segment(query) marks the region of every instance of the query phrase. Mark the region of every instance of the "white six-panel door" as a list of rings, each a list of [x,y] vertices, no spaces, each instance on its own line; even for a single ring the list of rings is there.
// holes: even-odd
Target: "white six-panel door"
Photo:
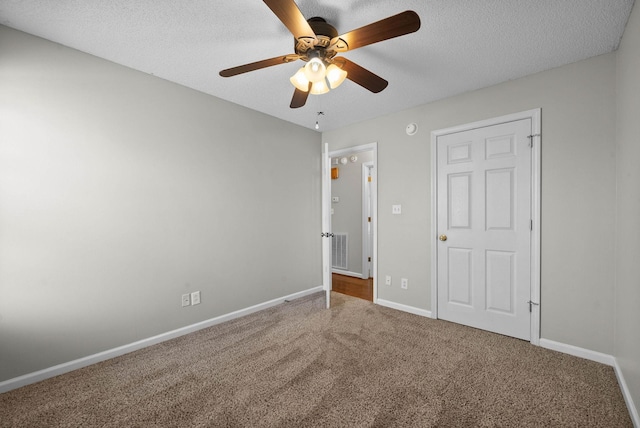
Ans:
[[[531,338],[531,318],[529,301],[531,297],[531,151],[529,144],[532,128],[530,118],[439,136],[436,141],[437,173],[437,311],[439,318],[527,340]]]

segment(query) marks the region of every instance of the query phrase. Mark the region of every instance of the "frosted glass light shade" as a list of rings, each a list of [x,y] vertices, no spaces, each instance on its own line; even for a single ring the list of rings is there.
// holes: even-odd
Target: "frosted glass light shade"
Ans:
[[[313,58],[305,65],[304,69],[304,73],[308,81],[315,83],[320,81],[324,79],[326,72],[326,68],[322,61],[318,58]]]
[[[306,77],[304,71],[304,67],[301,67],[290,79],[290,81],[293,85],[295,87],[299,90],[305,92],[309,91],[309,81]]]
[[[324,94],[328,92],[330,90],[326,83],[324,79],[321,80],[313,83],[310,93],[315,95]]]
[[[330,88],[333,89],[337,88],[341,84],[343,83],[347,76],[347,72],[343,70],[335,64],[332,64],[327,67],[326,76],[329,83]]]

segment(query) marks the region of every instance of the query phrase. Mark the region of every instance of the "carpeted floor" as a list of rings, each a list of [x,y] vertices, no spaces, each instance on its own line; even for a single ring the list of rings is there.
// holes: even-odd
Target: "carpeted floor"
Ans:
[[[540,348],[522,341],[450,323],[417,316],[374,305],[364,300],[333,293],[333,308],[326,311],[322,292],[289,303],[0,395],[0,427],[312,427],[531,427],[629,427],[633,426],[611,367]]]

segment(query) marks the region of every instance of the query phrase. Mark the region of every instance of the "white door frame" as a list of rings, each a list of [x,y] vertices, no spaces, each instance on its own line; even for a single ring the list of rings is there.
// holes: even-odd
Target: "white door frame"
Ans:
[[[331,240],[324,235],[331,232],[331,171],[330,158],[328,144],[324,143],[322,146],[322,160],[321,165],[322,169],[321,174],[322,182],[321,186],[322,232],[322,266],[323,270],[322,275],[323,285],[326,295],[326,307],[330,309],[330,296],[332,287],[331,250]]]
[[[369,151],[373,151],[373,163],[371,188],[372,208],[372,245],[373,249],[372,260],[373,294],[373,303],[377,303],[377,255],[378,251],[377,238],[377,221],[378,217],[377,208],[377,142],[350,147],[329,152],[329,158],[346,156],[352,154]],[[323,207],[326,203],[330,208],[331,204],[331,184],[329,179],[329,183],[325,184],[323,181]],[[329,273],[331,270],[331,252],[329,248],[328,254],[323,251],[323,267],[329,266]],[[325,195],[324,186],[328,186],[328,190]]]
[[[362,279],[368,279],[371,272],[371,263],[368,261],[370,256],[373,261],[373,254],[371,242],[370,229],[372,235],[372,223],[370,226],[368,220],[369,215],[373,221],[371,195],[371,188],[373,183],[368,182],[369,173],[374,171],[374,162],[364,162],[362,165],[362,188],[361,192],[362,198]]]
[[[532,306],[530,343],[539,346],[540,336],[540,263],[541,175],[541,108],[526,111],[443,129],[431,132],[431,242],[431,318],[438,318],[437,304],[438,300],[437,280],[438,276],[437,243],[437,215],[438,211],[437,202],[437,165],[436,148],[437,138],[443,135],[525,119],[531,119],[532,129],[530,140],[532,144],[531,211],[532,228],[531,243],[531,301],[537,304]]]

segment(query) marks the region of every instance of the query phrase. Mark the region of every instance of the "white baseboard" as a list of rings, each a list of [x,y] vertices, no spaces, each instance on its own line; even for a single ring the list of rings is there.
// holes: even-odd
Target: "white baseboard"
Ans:
[[[322,286],[317,287],[272,300],[210,319],[125,345],[81,358],[38,371],[0,382],[0,394],[26,385],[34,383],[84,367],[119,356],[150,346],[181,336],[218,324],[278,305],[285,301],[294,300],[323,290]]]
[[[640,428],[640,419],[637,407],[636,408],[625,380],[623,373],[615,357],[611,355],[574,346],[540,338],[540,346],[549,349],[564,353],[578,357],[587,359],[613,367],[626,404],[633,423],[635,428]]]
[[[426,310],[414,307],[393,302],[381,299],[378,298],[375,303],[383,306],[417,315],[426,317],[431,318],[432,316],[431,311]]]
[[[632,398],[626,382],[622,371],[616,359],[615,359],[614,367],[617,379],[620,387],[632,420],[635,428],[640,428],[640,416]]]
[[[550,340],[542,338],[541,337],[539,345],[544,348],[579,357],[597,362],[610,366],[615,366],[615,358],[611,355],[598,352]]]
[[[353,277],[361,279],[364,279],[362,273],[347,271],[345,270],[335,269],[336,268],[332,269],[332,273]]]

